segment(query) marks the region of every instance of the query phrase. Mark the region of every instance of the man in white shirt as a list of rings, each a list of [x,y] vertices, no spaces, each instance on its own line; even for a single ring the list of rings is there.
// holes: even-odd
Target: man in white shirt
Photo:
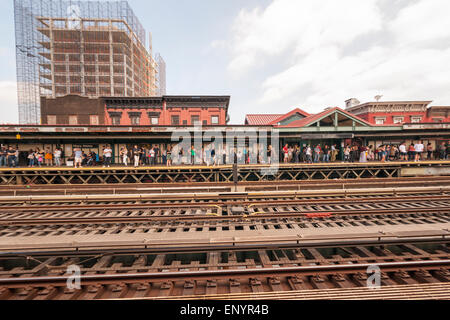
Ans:
[[[420,140],[418,143],[414,145],[415,152],[416,154],[415,158],[415,162],[417,162],[421,161],[422,157],[422,153],[424,152],[424,146],[422,142]]]
[[[400,156],[400,160],[407,160],[407,152],[405,143],[403,143],[399,146]]]
[[[112,150],[108,144],[104,150],[103,149],[104,161],[104,166],[102,167],[110,167],[112,155]]]

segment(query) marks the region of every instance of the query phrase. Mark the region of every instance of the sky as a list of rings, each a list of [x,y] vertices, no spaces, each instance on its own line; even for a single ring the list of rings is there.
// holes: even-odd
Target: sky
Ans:
[[[450,0],[201,0],[128,0],[130,5],[146,30],[153,34],[153,52],[160,52],[167,64],[167,95],[231,95],[230,114],[232,124],[243,124],[246,114],[263,113],[286,113],[297,107],[311,113],[317,113],[328,107],[344,107],[346,99],[355,98],[362,102],[373,101],[376,95],[383,95],[381,101],[404,100],[432,100],[434,105],[450,105],[450,11]],[[18,123],[16,83],[13,0],[1,0],[0,27],[3,32],[0,38],[0,123]]]

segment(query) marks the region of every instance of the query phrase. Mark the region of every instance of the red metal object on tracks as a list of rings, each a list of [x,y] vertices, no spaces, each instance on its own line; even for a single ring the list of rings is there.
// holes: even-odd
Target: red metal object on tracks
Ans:
[[[307,213],[306,216],[308,218],[328,218],[334,215],[331,213]]]

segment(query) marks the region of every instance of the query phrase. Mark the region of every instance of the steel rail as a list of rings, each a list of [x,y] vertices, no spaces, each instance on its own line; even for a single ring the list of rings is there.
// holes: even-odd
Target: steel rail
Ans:
[[[158,221],[219,221],[242,220],[254,220],[292,218],[302,218],[316,213],[325,212],[329,212],[329,210],[318,211],[293,212],[289,211],[249,215],[191,215],[149,216],[104,217],[66,218],[18,219],[0,219],[0,226],[6,226],[29,225],[62,224],[102,224],[125,223],[142,223]],[[439,206],[432,208],[405,208],[373,209],[362,209],[335,211],[329,214],[332,216],[367,215],[406,214],[429,213],[439,212],[440,213],[450,213],[450,207],[446,206]]]
[[[384,197],[367,196],[362,198],[353,198],[346,196],[316,199],[299,199],[294,195],[278,195],[283,200],[266,200],[277,197],[271,196],[265,196],[265,200],[260,199],[256,199],[252,196],[235,195],[233,201],[224,201],[225,195],[219,201],[217,196],[212,196],[211,199],[216,201],[194,202],[192,201],[199,201],[198,197],[194,198],[190,197],[181,198],[160,200],[140,198],[130,199],[118,199],[90,200],[93,204],[86,204],[87,200],[72,200],[73,205],[46,205],[42,202],[38,203],[23,202],[21,206],[0,206],[0,210],[17,211],[21,212],[38,211],[50,212],[55,211],[103,210],[119,210],[142,209],[163,209],[167,210],[169,205],[171,209],[186,209],[198,208],[203,209],[214,206],[258,206],[295,205],[309,204],[312,205],[328,205],[353,204],[384,203],[411,201],[420,202],[443,201],[450,200],[450,195],[444,195],[440,194],[436,195],[417,196],[417,195],[404,196],[398,195],[388,195]],[[65,201],[51,200],[47,202],[55,202],[70,203],[70,200]],[[143,201],[155,201],[155,203],[140,203]],[[110,202],[107,204],[94,204],[97,202]],[[115,202],[125,202],[130,200],[130,203],[120,204]],[[170,203],[159,203],[156,201],[166,201]],[[246,201],[241,199],[246,197]],[[288,200],[285,198],[293,198]],[[178,201],[186,201],[181,203]]]
[[[368,271],[366,270],[374,264],[366,263],[361,264],[321,265],[272,268],[248,269],[209,270],[201,271],[165,272],[152,273],[112,274],[81,275],[81,281],[83,285],[98,284],[99,282],[103,284],[113,284],[119,282],[130,284],[133,283],[149,282],[180,281],[193,280],[191,281],[205,280],[228,279],[247,277],[253,278],[264,277],[296,276],[300,274],[303,276],[311,276],[327,274],[333,275],[337,273],[346,274],[353,274]],[[443,260],[432,260],[389,262],[379,263],[375,264],[384,272],[410,271],[427,270],[438,270],[450,268],[450,259]],[[41,277],[0,278],[0,285],[10,288],[20,288],[22,287],[50,285],[58,286],[65,285],[71,276],[45,276]]]
[[[450,177],[442,176],[428,176],[426,177],[410,177],[388,178],[374,178],[348,179],[342,179],[338,181],[320,180],[290,181],[273,181],[269,182],[265,181],[253,181],[240,182],[239,185],[243,187],[288,187],[290,186],[301,187],[307,184],[309,188],[313,186],[334,185],[345,189],[347,184],[350,186],[361,185],[366,185],[370,187],[374,185],[379,185],[383,187],[391,184],[395,185],[416,184],[433,184],[438,180],[441,182],[450,182]],[[217,183],[206,182],[184,183],[179,182],[175,188],[172,183],[144,183],[139,185],[126,183],[110,186],[101,184],[79,185],[9,185],[11,186],[0,185],[0,192],[12,191],[55,191],[76,189],[80,189],[88,191],[91,189],[103,190],[118,190],[125,189],[136,190],[149,188],[154,189],[159,189],[164,191],[164,188],[173,189],[188,189],[195,185],[198,189],[211,187],[222,188],[230,188],[235,185],[230,182],[221,183],[220,187],[217,187]]]
[[[219,252],[253,251],[264,250],[289,250],[315,248],[331,248],[363,246],[382,246],[410,244],[450,244],[450,238],[433,238],[413,237],[398,239],[388,239],[381,236],[378,241],[363,239],[347,239],[331,240],[320,242],[309,241],[304,241],[296,243],[268,243],[248,244],[236,242],[234,245],[219,245],[215,244],[210,246],[200,245],[195,246],[191,245],[166,247],[160,246],[153,247],[129,248],[103,248],[80,250],[74,250],[42,251],[38,251],[34,250],[30,251],[0,252],[0,259],[12,258],[41,257],[84,257],[89,256],[132,255],[165,254],[189,254]]]

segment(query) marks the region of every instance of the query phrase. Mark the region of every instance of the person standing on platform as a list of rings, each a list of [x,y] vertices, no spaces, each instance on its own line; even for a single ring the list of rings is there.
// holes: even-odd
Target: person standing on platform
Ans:
[[[386,145],[385,148],[385,161],[388,162],[390,161],[391,149],[391,145]]]
[[[360,150],[360,158],[359,162],[364,163],[368,162],[367,161],[367,150],[365,146],[361,146],[359,152]]]
[[[296,164],[299,164],[300,162],[300,150],[298,145],[295,146],[294,155],[294,160]]]
[[[415,158],[415,162],[418,162],[422,160],[422,154],[424,151],[424,146],[422,142],[420,141],[418,141],[418,143],[414,145],[415,153],[416,153]]]
[[[347,145],[344,150],[344,162],[349,162],[350,160],[350,147],[351,146]]]
[[[414,144],[410,144],[409,148],[408,149],[408,161],[413,161],[415,158],[415,151]]]
[[[140,166],[144,166],[147,165],[147,157],[148,151],[146,147],[145,146],[140,148],[139,149],[139,164]],[[150,147],[151,149],[151,146]]]
[[[350,162],[353,163],[356,161],[358,152],[358,146],[354,146],[351,148],[350,157]]]
[[[312,162],[312,149],[309,145],[305,148],[307,150],[305,151],[306,157],[306,161],[308,164],[312,164],[313,160]]]
[[[128,149],[125,147],[123,147],[120,152],[122,160],[122,163],[126,166],[128,166]]]
[[[427,148],[427,160],[432,160],[432,156],[433,152],[434,152],[433,147],[431,143],[428,143]]]
[[[10,168],[17,167],[16,162],[16,150],[11,146],[9,146],[7,153],[7,159],[8,165]]]
[[[317,145],[314,150],[314,163],[318,163],[320,160],[321,149],[320,145]]]
[[[271,163],[272,165],[272,147],[270,144],[267,151],[267,156],[269,166]]]
[[[394,145],[392,145],[390,151],[390,157],[391,161],[393,161],[397,160],[398,154],[398,148]]]
[[[191,164],[194,165],[195,165],[196,150],[195,150],[194,146],[192,146],[190,152],[191,160]]]
[[[380,159],[381,162],[385,162],[386,159],[386,155],[385,146],[383,145],[379,147],[379,151]]]
[[[331,162],[336,162],[337,157],[339,150],[338,151],[337,147],[335,143],[333,146],[332,144],[331,151]]]
[[[440,160],[445,160],[446,147],[445,142],[443,142],[438,146],[437,150],[439,157]]]
[[[283,148],[284,162],[285,164],[288,163],[289,151],[288,144],[286,144]]]
[[[112,150],[108,144],[105,149],[103,151],[104,160],[104,164],[103,167],[107,167],[109,168],[111,164],[112,154]]]
[[[34,151],[31,149],[29,152],[27,157],[28,161],[28,167],[34,167],[34,160],[35,158]]]
[[[60,167],[61,165],[61,158],[62,152],[60,148],[58,148],[60,147],[56,148],[54,152],[54,156],[55,166]]]
[[[140,155],[140,151],[137,145],[135,145],[132,151],[134,159],[134,166],[136,169],[139,165]]]
[[[39,148],[38,147],[36,154],[37,162],[39,167],[42,167],[42,163],[44,162],[44,152],[41,152]]]
[[[330,162],[330,153],[331,153],[330,149],[328,145],[325,145],[323,151],[323,162],[328,163]]]
[[[400,156],[400,160],[403,161],[407,160],[407,152],[405,143],[403,142],[399,147]]]
[[[6,147],[2,145],[0,149],[0,167],[6,167],[7,165],[7,151]]]
[[[47,148],[46,152],[45,153],[44,160],[45,158],[45,165],[47,166],[51,166],[53,161],[53,157],[51,151]]]
[[[155,157],[156,159],[156,155],[155,148],[152,147],[149,151],[148,154],[150,165],[150,166],[154,166],[156,164]]]
[[[77,167],[82,168],[82,159],[83,153],[81,149],[79,148],[75,148],[74,151],[74,167],[77,168]]]
[[[302,162],[305,163],[307,162],[307,156],[306,154],[307,148],[306,144],[304,147],[303,145],[303,149],[301,153]]]
[[[172,166],[172,151],[171,146],[168,146],[167,151],[167,166]]]

